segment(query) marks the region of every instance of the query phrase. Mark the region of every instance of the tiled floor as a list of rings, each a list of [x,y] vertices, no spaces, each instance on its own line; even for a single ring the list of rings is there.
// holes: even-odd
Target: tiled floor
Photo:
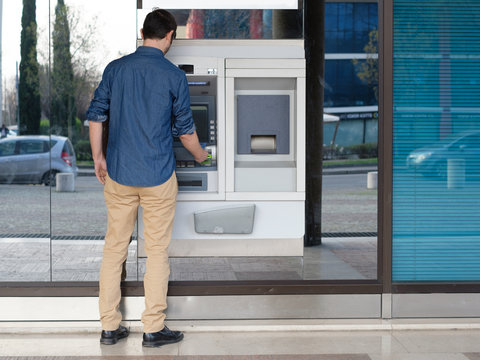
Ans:
[[[155,349],[141,347],[141,333],[132,333],[129,338],[113,346],[99,345],[99,333],[59,334],[0,335],[0,359],[16,359],[20,356],[32,358],[52,359],[56,357],[63,359],[70,357],[77,359],[176,359],[199,359],[264,360],[279,359],[308,360],[313,359],[328,360],[480,360],[480,330],[453,330],[397,331],[304,331],[252,332],[186,332],[182,342]]]

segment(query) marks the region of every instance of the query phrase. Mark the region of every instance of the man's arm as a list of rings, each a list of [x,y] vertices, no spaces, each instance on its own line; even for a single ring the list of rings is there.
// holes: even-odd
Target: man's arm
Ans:
[[[182,135],[179,137],[183,145],[194,157],[195,161],[199,162],[200,163],[206,160],[208,155],[208,152],[201,147],[196,131],[195,131],[191,134],[186,134]]]
[[[89,121],[89,134],[93,160],[94,160],[95,174],[100,183],[104,185],[107,174],[107,170],[105,157],[103,153],[102,144],[103,126],[102,122]]]
[[[178,135],[183,145],[194,157],[195,161],[202,162],[206,160],[208,155],[208,152],[204,150],[201,146],[196,132],[191,110],[190,105],[190,99],[187,79],[184,74],[179,84],[178,90],[173,102],[173,113],[175,118],[174,123],[174,129]]]
[[[105,70],[102,77],[102,80],[95,92],[86,115],[89,122],[89,133],[92,152],[95,168],[95,174],[100,183],[104,185],[107,174],[106,162],[104,153],[103,152],[103,124],[108,118],[110,106],[110,97],[111,95],[109,82],[110,78],[109,74],[111,69],[111,62]]]

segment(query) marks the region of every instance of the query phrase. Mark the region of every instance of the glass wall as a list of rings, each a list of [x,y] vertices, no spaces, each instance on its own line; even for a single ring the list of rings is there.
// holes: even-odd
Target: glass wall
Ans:
[[[451,2],[442,0],[430,1],[394,0],[394,64],[393,205],[393,280],[397,282],[424,281],[464,281],[480,279],[480,213],[477,208],[480,198],[480,109],[478,103],[480,92],[480,73],[478,69],[480,49],[480,4],[476,1]]]
[[[136,35],[145,14],[129,5],[113,1],[73,0],[40,2],[26,0],[23,8],[23,2],[4,2],[2,48],[3,121],[10,133],[0,140],[0,192],[2,199],[0,210],[3,225],[0,231],[0,282],[33,281],[97,281],[107,221],[102,186],[94,176],[85,113],[107,63],[135,50]],[[334,237],[325,237],[322,245],[303,248],[303,256],[197,257],[171,257],[171,280],[183,281],[202,280],[292,280],[376,279],[376,190],[366,190],[366,173],[353,176],[342,174],[332,174],[324,180],[325,199],[323,213],[327,224],[323,230]],[[254,39],[299,39],[303,37],[302,10],[227,10],[173,11],[180,25],[179,38]],[[363,42],[352,49],[339,49],[340,39],[333,51],[364,51],[375,19],[371,4],[327,5],[327,10],[346,8],[335,24],[327,11],[328,26],[335,26],[334,31],[327,31],[329,44],[335,42],[332,38],[353,37],[351,43]],[[373,104],[371,87],[360,79],[355,87],[341,85],[353,78],[358,66],[350,58],[327,63],[327,83],[332,91],[328,96],[334,106],[359,105],[360,98],[368,105]],[[125,271],[125,280],[142,280],[145,260],[137,252],[137,230],[133,234]],[[363,117],[354,124],[358,144],[376,136],[375,124],[368,124],[365,132]],[[21,38],[28,35],[36,38],[29,49],[21,49]],[[368,237],[342,236],[339,232],[367,233]],[[369,15],[368,29],[357,23],[364,20],[365,10]],[[116,17],[108,16],[115,7]],[[346,136],[339,130],[338,140]],[[22,26],[22,11],[26,20]],[[348,32],[351,22],[353,32]],[[16,62],[20,65],[17,75]]]

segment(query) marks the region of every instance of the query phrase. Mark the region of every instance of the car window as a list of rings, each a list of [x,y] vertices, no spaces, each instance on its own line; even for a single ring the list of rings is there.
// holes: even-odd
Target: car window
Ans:
[[[49,148],[51,149],[52,148],[56,145],[58,141],[56,140],[50,140],[50,144]]]
[[[74,154],[74,150],[72,145],[69,139],[68,138],[65,142],[62,152],[66,152],[70,155],[72,155]]]
[[[0,156],[9,156],[14,155],[15,151],[15,146],[16,142],[14,141],[6,141],[8,142],[4,142],[0,143]]]
[[[20,154],[34,154],[41,153],[45,152],[44,143],[42,140],[22,140],[20,143]]]

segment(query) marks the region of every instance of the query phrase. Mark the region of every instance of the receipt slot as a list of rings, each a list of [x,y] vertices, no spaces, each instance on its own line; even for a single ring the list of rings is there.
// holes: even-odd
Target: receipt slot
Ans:
[[[174,151],[176,156],[179,191],[172,240],[169,249],[170,256],[177,257],[206,256],[303,256],[305,184],[305,61],[302,41],[241,41],[241,46],[235,46],[236,41],[200,40],[184,40],[176,42],[167,55],[170,61],[186,71],[189,84],[192,111],[200,140],[211,156],[205,164],[196,164],[178,139],[174,139]],[[139,256],[145,256],[143,247],[144,239],[142,212],[140,207],[138,226]]]

